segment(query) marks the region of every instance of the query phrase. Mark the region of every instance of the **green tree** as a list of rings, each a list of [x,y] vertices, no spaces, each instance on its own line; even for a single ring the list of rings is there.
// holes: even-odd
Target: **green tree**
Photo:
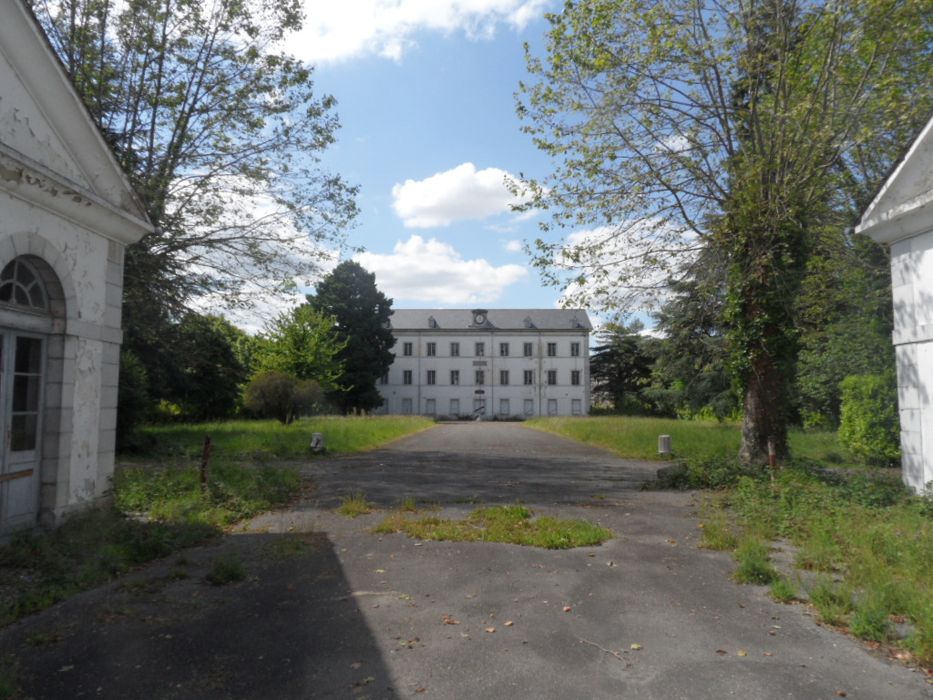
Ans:
[[[181,406],[185,417],[195,420],[219,419],[229,417],[236,411],[244,382],[247,378],[247,370],[237,356],[234,344],[246,334],[222,318],[188,312],[174,330],[173,355],[172,365],[178,369],[175,375],[175,384],[171,389],[171,400]]]
[[[290,311],[283,312],[269,322],[261,336],[254,358],[256,373],[279,372],[301,380],[313,380],[326,390],[338,388],[343,369],[339,357],[345,343],[337,338],[334,332],[334,318],[320,313],[307,304],[303,304]]]
[[[729,355],[723,331],[723,313],[726,301],[726,275],[722,259],[713,247],[701,251],[689,277],[672,283],[669,296],[656,316],[657,329],[665,340],[659,346],[652,372],[652,387],[645,392],[663,412],[681,415],[711,414],[720,420],[734,415],[740,407],[728,370]]]
[[[339,265],[316,286],[315,294],[308,296],[308,303],[320,313],[335,318],[335,334],[345,345],[339,356],[343,369],[339,388],[328,391],[328,397],[344,414],[356,410],[371,410],[381,405],[382,399],[376,387],[377,380],[387,372],[394,356],[390,351],[394,340],[389,324],[392,300],[379,291],[375,283],[375,275],[368,272],[356,262],[346,261]]]
[[[124,278],[125,347],[135,353],[146,366],[155,399],[179,369],[166,366],[173,326],[185,313],[193,296],[216,295],[229,305],[249,303],[253,295],[294,289],[294,278],[306,278],[318,271],[323,250],[342,245],[345,227],[355,214],[355,188],[320,167],[320,155],[334,140],[338,124],[332,96],[315,94],[311,68],[280,49],[283,39],[301,27],[301,0],[267,0],[207,2],[188,0],[30,0],[64,66],[140,196],[156,231],[126,250]]]
[[[892,161],[894,153],[881,151],[869,168],[863,156],[907,123],[916,129],[931,112],[929,0],[852,0],[848,2],[776,0],[720,2],[716,0],[583,0],[566,3],[561,14],[550,14],[545,58],[526,52],[534,83],[521,86],[518,110],[537,146],[554,157],[554,172],[544,180],[528,183],[529,207],[545,207],[554,214],[543,230],[566,226],[593,227],[570,242],[539,239],[535,263],[551,281],[568,281],[580,300],[608,308],[623,308],[658,296],[675,279],[688,275],[700,249],[714,247],[723,258],[727,283],[724,316],[732,376],[743,399],[742,459],[753,464],[765,462],[770,441],[781,456],[787,453],[786,430],[798,347],[794,310],[816,230],[850,223],[853,198],[878,186],[879,163]]]
[[[644,325],[637,321],[627,326],[611,324],[597,334],[598,345],[592,351],[590,364],[594,398],[611,402],[614,412],[624,414],[645,414],[654,412],[652,404],[644,398],[644,391],[649,383],[654,356],[653,347],[658,341],[640,335]]]

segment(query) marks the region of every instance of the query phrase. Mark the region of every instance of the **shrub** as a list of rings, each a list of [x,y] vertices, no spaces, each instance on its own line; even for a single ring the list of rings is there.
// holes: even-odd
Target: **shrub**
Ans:
[[[312,380],[300,380],[290,375],[276,371],[267,371],[255,376],[246,387],[244,405],[249,412],[260,418],[274,418],[285,424],[291,423],[296,416],[311,414],[323,399],[323,392],[318,383]]]
[[[899,420],[897,411],[896,390],[892,375],[850,375],[841,382],[842,397],[839,441],[855,455],[872,464],[893,464],[900,458],[899,441]]]

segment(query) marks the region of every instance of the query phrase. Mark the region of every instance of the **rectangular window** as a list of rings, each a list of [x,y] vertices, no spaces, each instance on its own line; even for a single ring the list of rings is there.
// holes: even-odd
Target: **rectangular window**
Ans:
[[[474,398],[474,415],[485,415],[485,399],[481,398]]]
[[[428,342],[426,345],[426,356],[432,357],[436,355],[436,342]]]
[[[403,342],[403,356],[413,356],[413,342]]]
[[[534,370],[524,370],[523,375],[523,385],[534,385]]]
[[[478,358],[484,356],[485,352],[485,348],[484,343],[478,341],[475,345],[475,354]]]
[[[403,370],[403,384],[408,385],[412,384],[412,370]]]
[[[450,357],[458,357],[460,354],[460,347],[459,342],[451,342],[450,347]]]
[[[533,343],[527,342],[523,344],[523,357],[533,357]]]
[[[402,413],[406,415],[412,414],[412,398],[402,398]]]
[[[509,399],[500,399],[499,414],[502,415],[506,415],[506,416],[510,414],[510,404]]]
[[[558,413],[558,404],[557,399],[548,399],[547,404],[547,412],[549,416],[556,416]]]
[[[524,415],[529,416],[534,415],[534,403],[533,399],[524,399]]]
[[[557,370],[547,370],[547,385],[557,385]]]
[[[436,370],[427,370],[426,375],[426,385],[432,385],[436,384]]]
[[[571,385],[580,385],[581,381],[581,374],[580,370],[571,370]]]
[[[499,351],[500,357],[505,357],[509,356],[509,343],[500,343]]]
[[[505,386],[509,384],[509,370],[500,370],[500,385]]]
[[[383,374],[380,378],[380,384],[384,385],[388,384],[389,378],[388,372],[387,374]]]
[[[483,385],[485,382],[485,377],[484,370],[475,370],[475,385]]]
[[[582,415],[582,401],[579,399],[572,399],[572,415]]]
[[[551,357],[555,357],[557,354],[557,344],[548,342],[547,345],[547,356]]]
[[[450,385],[460,385],[460,374],[459,370],[450,370]]]
[[[460,412],[460,408],[459,399],[450,399],[449,412],[451,416],[459,416]]]
[[[572,342],[570,345],[570,355],[576,357],[580,355],[580,342]]]
[[[436,414],[436,399],[426,399],[425,411],[426,415],[432,416]]]

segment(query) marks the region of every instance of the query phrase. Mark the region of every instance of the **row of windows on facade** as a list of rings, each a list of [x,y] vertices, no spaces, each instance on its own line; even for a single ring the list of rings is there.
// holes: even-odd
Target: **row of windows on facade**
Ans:
[[[425,355],[429,357],[437,356],[437,342],[426,342]],[[556,357],[558,348],[557,342],[548,342],[546,346],[546,356],[551,357]],[[526,342],[523,346],[522,357],[534,357],[534,343]],[[570,357],[580,357],[581,342],[570,342]],[[475,342],[474,347],[474,356],[481,357],[485,356],[485,342]],[[499,344],[499,357],[510,357],[510,343],[504,342]],[[450,342],[450,357],[460,357],[460,342]],[[403,356],[413,356],[414,342],[403,342]]]
[[[546,370],[546,385],[558,385],[558,370]],[[485,370],[475,370],[474,377],[474,385],[486,385],[486,375]],[[534,370],[523,370],[523,385],[534,385]],[[510,372],[506,370],[499,370],[499,385],[506,386],[510,384]],[[581,378],[582,374],[580,370],[571,370],[570,375],[570,384],[576,386],[581,384]],[[427,370],[425,384],[430,385],[437,385],[437,370]],[[460,370],[449,370],[450,385],[460,385]],[[408,385],[413,384],[413,370],[403,370],[403,384]],[[381,384],[388,384],[388,375],[384,375],[381,380]]]
[[[485,398],[474,398],[473,403],[473,414],[485,415],[486,402]],[[506,416],[512,415],[511,410],[511,404],[509,398],[501,398],[499,402],[499,415]],[[449,399],[449,415],[456,416],[461,415],[460,399]],[[437,415],[436,400],[428,397],[425,401],[425,415]],[[546,406],[548,415],[559,415],[559,405],[557,399],[548,399]],[[523,415],[528,416],[534,415],[534,399],[525,399],[523,403]],[[582,415],[582,399],[571,399],[571,415]],[[402,401],[401,410],[403,414],[413,414],[413,400],[405,397]]]

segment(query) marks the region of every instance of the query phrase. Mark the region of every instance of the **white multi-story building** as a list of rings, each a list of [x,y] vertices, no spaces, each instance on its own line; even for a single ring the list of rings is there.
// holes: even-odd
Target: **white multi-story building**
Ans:
[[[384,400],[381,412],[393,414],[418,414],[443,417],[480,417],[485,419],[513,417],[587,415],[590,406],[588,337],[592,327],[585,311],[568,309],[403,309],[392,312],[391,326],[395,339],[393,364],[377,386]]]

